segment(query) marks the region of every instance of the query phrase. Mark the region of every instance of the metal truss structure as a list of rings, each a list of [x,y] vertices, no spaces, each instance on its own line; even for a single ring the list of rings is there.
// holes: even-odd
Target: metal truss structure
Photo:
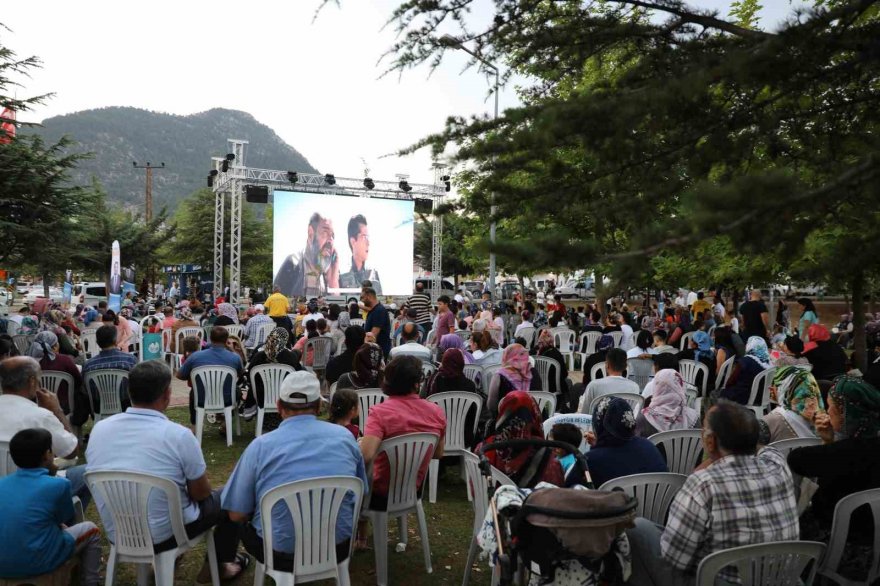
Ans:
[[[433,211],[441,205],[446,194],[444,182],[440,179],[443,174],[443,167],[435,165],[435,184],[409,184],[411,189],[407,192],[401,189],[398,181],[373,180],[371,189],[366,188],[364,179],[349,178],[301,173],[296,172],[296,182],[291,181],[290,171],[252,168],[246,166],[248,140],[227,139],[228,153],[235,156],[231,159],[219,157],[212,158],[213,180],[212,189],[215,195],[214,266],[214,282],[215,296],[224,290],[223,276],[224,268],[224,227],[225,199],[230,198],[231,225],[229,237],[230,303],[238,303],[241,295],[242,212],[246,186],[267,186],[272,194],[277,189],[366,197],[376,196],[389,199],[431,199]],[[442,276],[442,217],[434,213],[432,236],[432,298],[439,296]],[[224,160],[227,164],[227,171],[223,171]]]

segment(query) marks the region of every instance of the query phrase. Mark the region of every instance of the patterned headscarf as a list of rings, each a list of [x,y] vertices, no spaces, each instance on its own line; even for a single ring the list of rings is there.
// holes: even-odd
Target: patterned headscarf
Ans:
[[[650,405],[642,411],[645,418],[651,425],[659,431],[690,429],[695,425],[699,416],[696,410],[687,407],[687,398],[685,390],[685,382],[680,373],[672,369],[662,369],[654,377],[654,390]]]
[[[514,390],[521,390],[526,391],[529,389],[532,377],[528,351],[522,345],[514,343],[505,348],[502,355],[502,369],[498,372],[507,379],[511,384]]]
[[[771,367],[768,347],[765,340],[761,337],[757,336],[750,336],[746,345],[746,357],[753,359],[756,362],[765,370]]]
[[[816,414],[824,412],[825,408],[818,383],[808,368],[797,366],[785,366],[778,369],[774,375],[773,384],[777,389],[777,398],[779,403],[784,409],[796,412],[808,422],[812,422]]]
[[[597,351],[601,351],[610,349],[614,347],[614,338],[609,334],[603,334],[599,340],[597,344]]]
[[[191,320],[193,319],[193,315],[191,310],[187,307],[184,307],[179,310],[180,319],[183,320]]]
[[[349,312],[340,312],[337,323],[337,328],[343,331],[351,325],[350,321],[351,319]]]
[[[843,434],[848,438],[872,438],[877,437],[880,426],[880,391],[859,377],[841,376],[836,379],[829,393],[843,416],[844,424]]]
[[[236,309],[232,304],[228,303],[220,303],[217,308],[219,315],[225,316],[232,320],[235,325],[239,323],[238,313]]]
[[[371,343],[366,343],[355,353],[354,360],[354,373],[352,376],[353,381],[358,388],[379,387],[379,378],[382,368],[383,354],[381,349],[377,344]]]
[[[453,348],[460,350],[462,352],[466,364],[471,364],[475,362],[475,360],[470,352],[466,351],[464,344],[464,342],[461,337],[455,334],[446,334],[441,337],[439,347],[442,354],[444,354],[448,349]]]
[[[51,349],[59,343],[57,335],[51,331],[46,330],[41,332],[36,335],[28,351],[28,356],[40,361],[45,357],[50,361],[55,360],[56,355]]]
[[[554,338],[550,330],[545,329],[540,332],[537,342],[538,351],[542,351],[546,349],[554,346]]]
[[[605,396],[599,401],[592,413],[592,424],[596,437],[595,448],[610,447],[617,447],[623,445],[634,437],[635,431],[635,418],[631,407],[625,400],[618,397],[609,397]]]
[[[804,354],[818,347],[818,342],[830,341],[831,335],[828,329],[823,324],[815,323],[810,325],[807,331],[809,340],[804,347]]]
[[[270,363],[277,363],[278,354],[283,350],[287,348],[289,341],[289,334],[287,330],[281,327],[277,327],[271,331],[267,337],[263,347],[266,356]]]

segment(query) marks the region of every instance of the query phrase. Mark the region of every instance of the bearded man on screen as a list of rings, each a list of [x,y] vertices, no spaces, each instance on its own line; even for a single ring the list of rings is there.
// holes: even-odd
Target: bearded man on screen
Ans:
[[[274,279],[274,285],[280,288],[282,293],[290,297],[298,296],[315,297],[327,294],[328,289],[339,289],[339,268],[338,257],[334,243],[335,234],[331,220],[323,217],[316,211],[309,220],[306,247],[299,253],[292,254],[285,259]]]
[[[354,289],[362,286],[363,281],[369,281],[371,286],[379,296],[383,293],[377,271],[366,267],[366,263],[369,253],[370,237],[366,219],[361,213],[352,217],[349,221],[347,229],[349,244],[352,254],[351,270],[340,277],[340,287]]]

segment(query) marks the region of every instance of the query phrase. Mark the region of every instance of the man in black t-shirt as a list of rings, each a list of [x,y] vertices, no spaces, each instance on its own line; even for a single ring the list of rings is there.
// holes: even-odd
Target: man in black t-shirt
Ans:
[[[750,301],[744,303],[740,306],[739,311],[743,319],[741,330],[743,340],[747,342],[749,337],[757,336],[768,340],[768,332],[769,314],[768,309],[762,298],[759,290],[752,290],[750,294]]]
[[[367,333],[372,333],[376,340],[376,343],[381,347],[386,358],[387,358],[391,350],[390,327],[390,322],[387,311],[384,306],[378,300],[375,290],[371,288],[366,288],[361,295],[361,300],[368,313],[365,321],[364,328]]]

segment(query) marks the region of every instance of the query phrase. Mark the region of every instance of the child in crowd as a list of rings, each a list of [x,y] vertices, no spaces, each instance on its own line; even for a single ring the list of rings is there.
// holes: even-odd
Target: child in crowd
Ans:
[[[571,488],[577,485],[582,485],[586,486],[587,482],[585,478],[585,470],[572,453],[558,448],[555,450],[556,455],[564,474],[564,488]],[[560,423],[553,426],[550,432],[548,439],[565,443],[571,445],[576,449],[579,447],[583,439],[582,433],[578,427],[570,423]]]
[[[357,393],[351,389],[342,389],[336,391],[332,398],[328,418],[331,423],[341,425],[350,431],[354,436],[356,440],[360,439],[361,435],[358,425],[351,422],[359,417],[359,403]]]

